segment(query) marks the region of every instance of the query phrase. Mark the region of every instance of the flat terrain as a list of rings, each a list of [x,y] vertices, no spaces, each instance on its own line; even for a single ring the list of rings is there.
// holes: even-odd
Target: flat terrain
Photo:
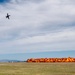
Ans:
[[[0,63],[0,75],[75,75],[75,63],[30,63],[21,62],[17,63]]]

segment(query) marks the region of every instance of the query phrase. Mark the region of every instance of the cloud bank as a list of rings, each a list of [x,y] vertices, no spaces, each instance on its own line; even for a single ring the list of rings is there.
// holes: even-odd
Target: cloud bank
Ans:
[[[75,50],[75,18],[75,1],[73,0],[10,0],[0,5],[0,37],[0,53],[19,53],[32,52],[45,51],[49,51],[66,50]],[[11,15],[9,20],[5,18],[6,13],[9,13]]]

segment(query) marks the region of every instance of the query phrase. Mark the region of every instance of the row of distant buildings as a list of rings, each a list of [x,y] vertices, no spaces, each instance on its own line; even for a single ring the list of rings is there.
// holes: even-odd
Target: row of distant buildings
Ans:
[[[37,62],[35,63],[40,62],[75,62],[75,58],[69,57],[67,58],[33,58],[27,59],[27,62]]]

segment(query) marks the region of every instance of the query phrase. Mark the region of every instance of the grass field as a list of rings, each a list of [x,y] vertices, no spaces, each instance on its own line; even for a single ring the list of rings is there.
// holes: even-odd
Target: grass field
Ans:
[[[19,62],[21,63],[0,63],[0,75],[75,75],[75,63],[29,63],[21,62],[23,63]]]

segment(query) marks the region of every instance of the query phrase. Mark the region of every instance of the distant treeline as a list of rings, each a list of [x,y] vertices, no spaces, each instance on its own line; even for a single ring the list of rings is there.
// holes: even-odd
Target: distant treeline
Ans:
[[[67,58],[33,58],[27,59],[27,62],[75,62],[75,58],[69,57]]]

